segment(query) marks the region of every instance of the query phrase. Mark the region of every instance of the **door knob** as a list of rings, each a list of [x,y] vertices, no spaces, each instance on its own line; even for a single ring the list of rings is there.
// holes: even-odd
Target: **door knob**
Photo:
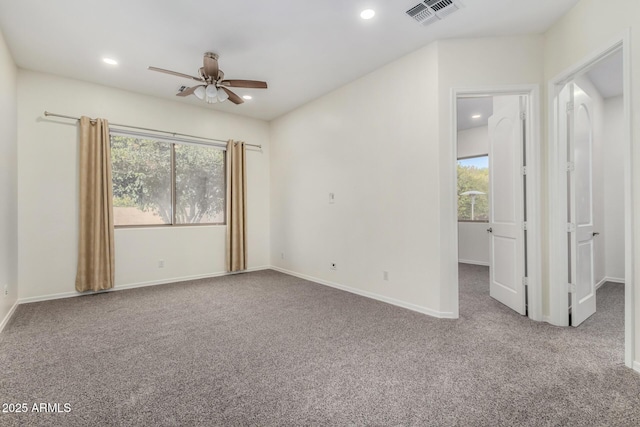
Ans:
[[[598,236],[600,233],[598,232],[593,232],[592,235],[594,237]]]
[[[493,231],[491,227],[486,230],[488,233],[492,233]]]

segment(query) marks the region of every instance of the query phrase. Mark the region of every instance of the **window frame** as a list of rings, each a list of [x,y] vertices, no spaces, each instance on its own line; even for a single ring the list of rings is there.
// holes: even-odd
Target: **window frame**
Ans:
[[[226,145],[213,143],[208,143],[192,139],[181,137],[174,137],[119,129],[110,127],[109,130],[110,148],[111,146],[111,136],[114,135],[132,138],[147,139],[157,142],[169,144],[170,148],[170,163],[171,223],[163,224],[140,224],[118,225],[114,224],[114,229],[143,228],[191,227],[218,226],[227,226],[227,220],[227,166]],[[199,223],[186,223],[180,224],[176,223],[176,206],[177,202],[176,191],[176,155],[175,148],[176,144],[187,145],[203,146],[217,149],[223,152],[223,177],[224,199],[223,222]]]
[[[462,222],[463,223],[482,223],[486,224],[490,222],[489,219],[485,220],[481,220],[461,219],[459,217],[459,213],[457,210],[457,205],[456,203],[457,219],[458,223]],[[464,160],[474,159],[484,157],[489,161],[489,153],[485,153],[487,154],[471,155],[472,156],[459,157],[455,160],[457,165],[459,161]],[[457,171],[456,173],[456,186],[458,180]],[[460,197],[460,195],[457,196]],[[490,204],[489,207],[490,210]]]

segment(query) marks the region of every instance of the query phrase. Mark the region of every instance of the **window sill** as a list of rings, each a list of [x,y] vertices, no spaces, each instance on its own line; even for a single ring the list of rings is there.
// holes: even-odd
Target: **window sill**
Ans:
[[[168,224],[164,224],[142,225],[120,225],[114,226],[114,230],[139,229],[143,229],[160,228],[164,229],[175,228],[203,227],[225,227],[227,223],[207,223],[205,224],[174,224],[176,225]]]

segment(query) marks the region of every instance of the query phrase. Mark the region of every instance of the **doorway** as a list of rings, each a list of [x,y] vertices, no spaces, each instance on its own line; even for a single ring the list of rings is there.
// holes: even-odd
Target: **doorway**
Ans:
[[[489,187],[490,183],[489,168],[489,139],[488,120],[493,114],[493,96],[488,96],[458,98],[457,103],[457,191],[458,249],[458,263],[489,267],[489,250],[490,242],[487,230],[489,226]]]
[[[600,285],[624,287],[625,364],[632,368],[633,283],[631,265],[632,236],[631,227],[631,174],[630,112],[626,37],[617,42],[586,59],[550,82],[550,143],[549,157],[550,235],[549,255],[550,279],[550,311],[549,322],[561,326],[578,326],[597,311],[598,289]]]
[[[457,254],[459,262],[488,267],[488,287],[490,296],[516,312],[541,321],[539,274],[539,214],[536,210],[538,206],[538,147],[536,135],[532,132],[536,120],[533,106],[537,100],[537,89],[530,87],[525,90],[519,89],[454,92],[455,110],[456,188]],[[479,180],[483,175],[488,182]]]

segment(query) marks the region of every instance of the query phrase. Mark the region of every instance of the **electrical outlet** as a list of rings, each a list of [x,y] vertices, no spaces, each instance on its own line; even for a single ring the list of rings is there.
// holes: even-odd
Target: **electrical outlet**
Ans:
[[[329,202],[330,204],[334,204],[335,202],[335,194],[333,193],[329,193]]]
[[[333,270],[337,270],[337,264],[335,263],[331,263],[330,269]]]
[[[7,296],[8,294],[8,284],[5,284],[4,287],[4,295]]]
[[[284,261],[285,257],[285,253],[283,252],[281,252],[281,259],[283,259]]]
[[[387,271],[383,271],[383,280],[388,281],[389,279],[389,272]]]
[[[164,268],[164,260],[159,260],[158,263],[158,268]]]

